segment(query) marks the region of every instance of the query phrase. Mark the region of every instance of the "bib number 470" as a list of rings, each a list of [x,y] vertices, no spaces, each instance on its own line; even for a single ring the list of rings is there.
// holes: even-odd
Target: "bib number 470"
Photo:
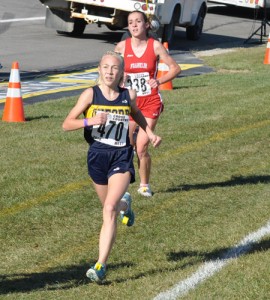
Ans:
[[[100,135],[101,139],[102,138],[108,139],[110,136],[113,131],[115,135],[110,138],[117,140],[115,141],[120,141],[121,139],[124,126],[124,123],[122,122],[116,123],[116,121],[114,121],[110,120],[109,123],[110,126],[100,125],[97,131]],[[107,128],[107,133],[106,131]],[[115,129],[114,131],[112,130]]]
[[[128,132],[129,116],[127,115],[122,115],[110,113],[107,115],[107,119],[106,124],[98,125],[93,126],[92,132],[92,136],[95,140],[104,144],[105,144],[118,147],[122,147],[126,145],[127,136]]]

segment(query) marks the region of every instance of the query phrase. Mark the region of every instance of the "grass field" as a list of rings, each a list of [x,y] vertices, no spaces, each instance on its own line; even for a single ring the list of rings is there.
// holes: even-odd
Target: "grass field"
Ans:
[[[82,131],[64,133],[61,128],[64,118],[75,102],[76,98],[67,98],[24,106],[27,122],[19,124],[1,122],[1,141],[0,145],[1,161],[0,185],[1,191],[1,299],[66,299],[124,299],[128,300],[167,299],[162,292],[171,291],[172,299],[270,299],[270,251],[269,224],[270,200],[270,127],[269,82],[270,66],[262,64],[266,47],[257,47],[253,49],[241,49],[236,52],[203,58],[205,64],[216,69],[213,73],[174,80],[174,90],[163,92],[165,108],[156,131],[164,139],[160,149],[151,149],[153,164],[152,178],[153,198],[147,199],[137,195],[138,181],[130,187],[137,219],[134,227],[128,228],[119,223],[117,240],[108,263],[107,279],[104,285],[98,285],[88,282],[85,273],[89,266],[96,261],[98,248],[98,237],[101,224],[101,208],[87,174],[86,159],[87,145],[83,138]],[[181,294],[171,289],[190,278],[197,273],[197,285]],[[205,280],[198,270],[213,261],[212,273]],[[268,228],[263,234],[242,244],[243,239],[263,228]],[[222,268],[215,267],[214,262],[226,262]]]

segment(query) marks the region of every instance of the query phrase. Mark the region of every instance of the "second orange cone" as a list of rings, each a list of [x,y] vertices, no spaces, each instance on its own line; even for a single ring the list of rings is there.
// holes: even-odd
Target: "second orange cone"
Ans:
[[[158,69],[157,78],[158,79],[167,73],[168,73],[169,69],[168,65],[167,65],[162,61],[164,60],[160,60],[158,65]],[[172,90],[173,88],[172,81],[171,81],[164,83],[160,85],[159,86],[159,90]],[[163,45],[168,52],[169,52],[168,45],[168,43],[166,42],[164,42]]]
[[[23,122],[25,121],[23,104],[21,92],[21,84],[20,79],[19,66],[18,62],[13,62],[9,80],[8,88],[5,105],[2,120],[8,122]]]
[[[264,64],[270,64],[270,31],[269,34],[267,45],[265,56],[264,60]]]

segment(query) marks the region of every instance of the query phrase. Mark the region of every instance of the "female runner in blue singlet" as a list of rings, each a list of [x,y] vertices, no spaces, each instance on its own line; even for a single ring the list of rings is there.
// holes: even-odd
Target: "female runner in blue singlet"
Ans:
[[[130,183],[134,182],[135,178],[135,173],[133,163],[133,148],[130,143],[129,136],[129,114],[135,121],[146,133],[153,146],[156,147],[161,143],[161,138],[153,133],[141,112],[136,105],[136,92],[133,90],[128,90],[120,87],[124,76],[124,65],[123,58],[118,54],[114,52],[107,52],[102,58],[98,67],[99,77],[97,85],[86,89],[80,96],[77,102],[64,121],[62,126],[65,131],[69,131],[84,128],[84,135],[86,140],[90,145],[87,158],[88,166],[88,172],[93,182],[96,191],[103,208],[103,224],[100,232],[99,247],[99,256],[96,264],[89,269],[86,274],[91,281],[99,282],[104,280],[106,273],[106,264],[116,237],[117,217],[119,212],[123,222],[128,226],[132,226],[134,222],[134,214],[131,208],[131,196],[126,192]],[[84,118],[79,117],[84,113]]]

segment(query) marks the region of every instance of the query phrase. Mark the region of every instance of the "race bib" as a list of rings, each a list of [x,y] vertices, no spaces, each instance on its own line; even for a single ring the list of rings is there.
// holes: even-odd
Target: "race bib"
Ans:
[[[125,86],[126,88],[135,89],[137,93],[137,96],[146,96],[151,94],[151,88],[148,82],[150,79],[149,73],[147,72],[143,72],[141,73],[131,73],[127,74],[127,78],[125,82]]]
[[[126,141],[128,132],[129,115],[123,115],[110,113],[107,115],[107,119],[106,124],[102,125],[94,125],[92,131],[92,136],[96,141],[112,146],[121,147],[126,145]]]

